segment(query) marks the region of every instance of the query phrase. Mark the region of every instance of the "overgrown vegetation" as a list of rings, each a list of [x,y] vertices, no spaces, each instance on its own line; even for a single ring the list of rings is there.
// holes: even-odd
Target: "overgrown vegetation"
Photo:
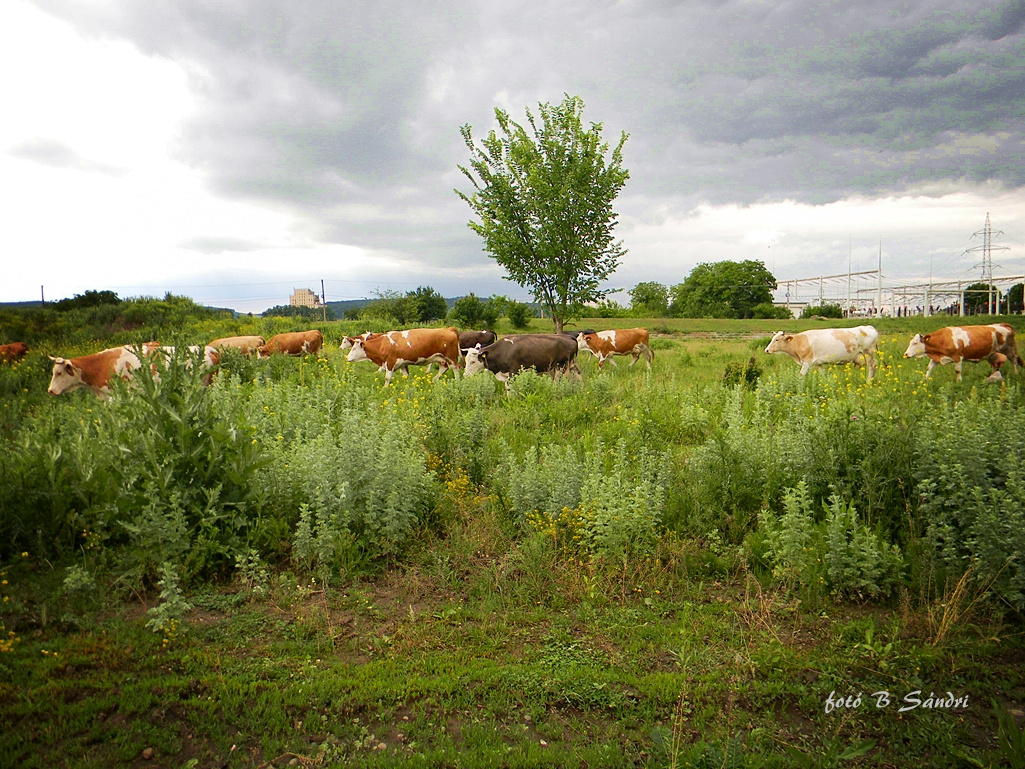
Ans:
[[[961,384],[947,368],[924,380],[924,365],[899,357],[915,324],[884,328],[875,381],[854,367],[826,367],[802,379],[790,360],[760,354],[769,331],[749,321],[726,328],[734,337],[683,336],[667,325],[651,342],[660,352],[653,372],[582,362],[583,382],[524,374],[513,380],[511,397],[490,377],[433,380],[421,370],[385,389],[370,367],[347,363],[337,349],[345,323],[324,326],[328,341],[321,358],[251,360],[229,353],[212,387],[200,386],[201,369],[183,352],[102,403],[86,392],[47,397],[46,342],[0,374],[0,753],[16,765],[106,765],[137,760],[148,747],[172,765],[413,765],[620,765],[875,765],[998,766],[1018,744],[1014,715],[1023,697],[1020,626],[1025,597],[1022,447],[1017,432],[1025,407],[1018,378],[986,387],[982,367],[967,367]],[[898,710],[869,704],[871,692],[928,697],[967,696],[969,705]],[[216,330],[205,316],[174,329],[179,348]],[[826,712],[827,701],[860,694],[864,704]],[[267,319],[223,319],[259,331]]]

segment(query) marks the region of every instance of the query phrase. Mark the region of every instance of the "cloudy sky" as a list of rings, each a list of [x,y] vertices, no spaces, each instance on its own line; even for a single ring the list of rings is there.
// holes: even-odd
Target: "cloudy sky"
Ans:
[[[993,220],[996,275],[1025,274],[1025,0],[915,2],[844,0],[562,0],[436,0],[430,3],[251,0],[245,2],[97,0],[5,0],[0,5],[0,194],[0,301],[56,299],[89,289],[113,289],[123,296],[184,293],[206,303],[254,312],[286,301],[293,287],[325,288],[329,301],[430,285],[447,296],[501,293],[524,300],[527,292],[506,280],[467,225],[471,211],[452,191],[469,187],[456,167],[470,159],[458,129],[468,123],[479,138],[493,127],[496,105],[522,120],[528,107],[578,94],[612,145],[626,131],[625,162],[631,177],[617,202],[619,237],[629,251],[608,287],[629,289],[640,281],[681,282],[698,262],[761,259],[780,281],[874,269],[881,255],[886,281],[979,279],[985,217]]]

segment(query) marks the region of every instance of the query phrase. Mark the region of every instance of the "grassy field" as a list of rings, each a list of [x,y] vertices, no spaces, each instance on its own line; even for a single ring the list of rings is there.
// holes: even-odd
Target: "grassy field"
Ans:
[[[103,403],[83,392],[48,399],[46,353],[89,352],[42,349],[0,376],[0,554],[0,766],[139,767],[401,766],[460,767],[1025,766],[1020,476],[1023,372],[986,386],[987,364],[968,364],[961,384],[947,365],[924,381],[925,362],[900,360],[910,334],[943,326],[944,319],[881,320],[881,366],[872,386],[854,367],[826,368],[800,380],[792,360],[762,352],[779,321],[584,319],[578,328],[646,326],[653,331],[654,370],[582,360],[583,382],[521,376],[509,398],[491,376],[434,382],[421,370],[385,389],[370,364],[347,364],[337,342],[359,324],[325,323],[329,347],[319,359],[250,361],[230,355],[215,386],[204,391],[182,370]],[[833,324],[798,320],[788,331]]]

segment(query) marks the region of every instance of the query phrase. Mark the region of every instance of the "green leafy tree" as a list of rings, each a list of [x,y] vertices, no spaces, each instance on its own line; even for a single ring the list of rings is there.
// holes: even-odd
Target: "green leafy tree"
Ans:
[[[446,317],[448,310],[447,300],[431,287],[421,286],[406,295],[413,302],[417,322],[428,323]]]
[[[108,290],[99,291],[91,290],[87,290],[82,294],[77,294],[70,298],[61,300],[55,303],[55,309],[62,311],[81,308],[89,308],[104,305],[119,305],[121,301],[115,292]]]
[[[481,300],[472,293],[457,300],[449,314],[451,318],[458,322],[461,327],[465,329],[493,328],[499,316],[496,305]]]
[[[516,301],[509,301],[506,306],[506,313],[508,318],[514,329],[520,330],[528,327],[531,319],[534,315],[533,311],[529,304]]]
[[[671,297],[670,314],[681,317],[732,318],[752,318],[756,306],[772,301],[772,292],[776,287],[776,280],[761,261],[746,260],[741,262],[725,261],[713,263],[703,263],[694,268],[684,283],[673,286],[670,291]]]
[[[634,315],[640,317],[663,317],[668,313],[669,303],[669,288],[663,284],[653,281],[638,283],[629,293],[631,297],[631,310]]]
[[[549,312],[559,333],[567,319],[578,315],[583,304],[600,300],[609,292],[599,285],[614,272],[626,250],[612,237],[618,216],[612,205],[630,174],[622,165],[622,150],[627,138],[625,131],[609,156],[609,144],[601,139],[602,125],[595,122],[584,128],[582,99],[566,95],[562,104],[540,103],[537,117],[527,109],[528,128],[514,122],[506,111],[495,108],[498,127],[477,145],[467,124],[460,131],[471,154],[469,167],[458,166],[474,187],[470,194],[455,190],[479,218],[468,225],[483,238],[486,251],[507,271],[507,278],[528,289],[537,302]]]
[[[1008,291],[1006,297],[1007,306],[1006,309],[1007,313],[1019,314],[1023,312],[1023,289],[1025,289],[1025,284],[1019,283],[1011,287]]]
[[[410,325],[416,322],[418,318],[418,308],[411,292],[405,295],[393,290],[386,289],[375,291],[376,298],[361,308],[360,313],[360,320],[385,320],[392,321],[399,325]]]
[[[991,301],[995,305],[997,298],[1001,296],[998,288],[984,282],[978,282],[970,285],[964,290],[964,301],[966,314],[988,314]]]
[[[816,306],[809,305],[804,307],[800,316],[803,320],[815,316],[838,319],[843,317],[843,310],[838,304],[824,304],[826,305]]]

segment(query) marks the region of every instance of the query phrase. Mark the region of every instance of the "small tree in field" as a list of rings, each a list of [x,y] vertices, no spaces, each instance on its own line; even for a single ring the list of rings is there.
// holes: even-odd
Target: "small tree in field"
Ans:
[[[471,155],[469,167],[458,166],[474,187],[471,195],[455,190],[479,218],[468,225],[484,239],[485,248],[506,271],[508,278],[531,291],[536,301],[551,314],[557,332],[561,332],[565,321],[576,314],[583,303],[599,301],[608,293],[598,286],[615,270],[626,250],[612,236],[618,217],[611,206],[630,174],[622,166],[622,149],[628,135],[624,132],[614,150],[606,157],[610,145],[601,139],[602,124],[583,125],[583,102],[579,97],[566,96],[561,104],[540,103],[537,117],[527,109],[528,129],[512,121],[508,113],[497,107],[494,112],[499,126],[477,145],[467,124],[460,130]]]

